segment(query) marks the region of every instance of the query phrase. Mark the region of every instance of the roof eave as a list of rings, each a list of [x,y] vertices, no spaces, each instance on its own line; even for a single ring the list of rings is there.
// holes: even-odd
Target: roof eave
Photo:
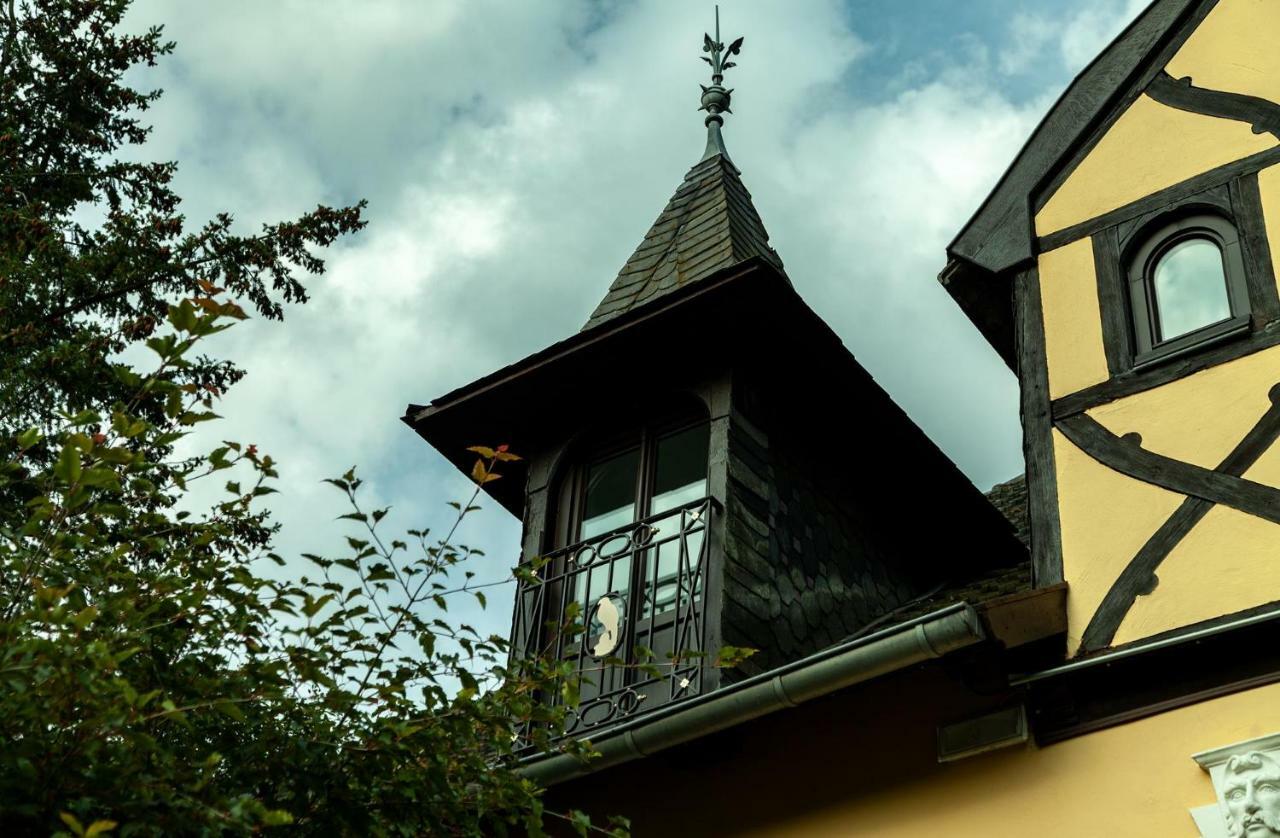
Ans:
[[[1012,272],[996,274],[965,260],[953,258],[938,278],[943,287],[1010,369],[1016,373],[1017,366],[1013,302]]]
[[[1061,583],[1050,588],[1028,591],[977,604],[960,602],[927,614],[824,649],[810,656],[698,698],[659,708],[592,740],[592,746],[600,756],[587,763],[567,754],[540,755],[526,759],[521,766],[522,774],[545,787],[646,756],[867,681],[986,642],[1010,649],[1065,632],[1066,585]]]
[[[1213,0],[1154,0],[1076,76],[1045,115],[982,204],[946,248],[950,259],[963,259],[990,272],[1000,273],[1033,256],[1032,202],[1036,191],[1049,179],[1064,159],[1096,129],[1132,82],[1196,9]]]
[[[765,257],[754,257],[730,266],[707,277],[588,328],[519,361],[436,398],[428,405],[409,404],[400,420],[449,459],[460,471],[469,472],[475,457],[466,450],[469,445],[510,443],[518,453],[517,439],[506,438],[518,424],[515,409],[499,411],[503,416],[496,418],[493,404],[520,404],[520,400],[508,394],[530,390],[539,380],[544,383],[569,366],[585,363],[584,359],[613,357],[618,346],[631,342],[655,321],[693,310],[708,300],[719,299],[732,288],[743,286],[770,287],[795,295],[790,283],[775,264]],[[486,484],[484,490],[518,518],[523,510],[523,485],[519,479],[505,479]]]
[[[1074,78],[1038,124],[993,189],[947,247],[948,263],[940,278],[949,293],[1001,357],[1015,372],[1013,312],[1010,295],[1012,276],[1037,256],[1034,220],[1036,201],[1083,143],[1087,143],[1115,108],[1138,88],[1161,51],[1176,46],[1175,37],[1196,14],[1204,13],[1217,0],[1155,0]]]

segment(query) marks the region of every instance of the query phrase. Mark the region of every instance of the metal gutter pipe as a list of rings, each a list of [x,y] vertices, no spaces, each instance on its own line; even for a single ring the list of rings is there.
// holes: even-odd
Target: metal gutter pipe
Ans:
[[[1129,657],[1175,646],[1192,643],[1235,630],[1273,621],[1280,621],[1280,610],[1270,610],[1265,612],[1149,642],[1139,642],[1117,651],[1105,652],[1042,671],[1011,677],[1009,682],[1011,686],[1019,686],[1100,665],[1110,664]]]
[[[835,646],[772,671],[686,701],[670,705],[612,730],[592,745],[600,755],[585,763],[567,754],[530,758],[520,769],[523,775],[544,787],[642,757],[753,719],[943,655],[980,642],[986,637],[976,610],[964,602]]]

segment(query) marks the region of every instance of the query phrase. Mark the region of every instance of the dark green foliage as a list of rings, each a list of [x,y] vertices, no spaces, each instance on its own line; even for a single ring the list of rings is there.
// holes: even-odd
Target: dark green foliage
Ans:
[[[0,821],[7,834],[213,834],[250,832],[273,825],[314,834],[493,834],[542,831],[539,792],[511,769],[513,722],[541,718],[544,737],[557,719],[535,695],[565,680],[564,668],[533,661],[507,667],[505,641],[447,621],[451,598],[484,596],[471,582],[449,581],[472,552],[421,531],[388,541],[380,528],[387,510],[361,510],[354,471],[330,482],[350,500],[354,533],[341,554],[285,560],[271,552],[274,527],[260,505],[277,472],[270,456],[228,440],[201,456],[174,457],[174,444],[214,416],[215,403],[242,374],[232,363],[200,356],[201,341],[251,314],[280,320],[285,303],[307,300],[301,278],[324,272],[316,251],[363,226],[361,207],[323,208],[248,236],[237,233],[228,214],[199,225],[183,217],[170,185],[175,165],[119,162],[117,153],[147,136],[140,118],[157,94],[130,89],[123,74],[170,51],[157,28],[138,36],[120,33],[125,0],[0,2],[0,743]],[[478,482],[495,479],[512,453],[482,448]],[[202,510],[188,488],[198,481],[225,483],[223,499]],[[146,345],[154,357],[135,366],[125,349]],[[573,814],[561,816],[572,830],[592,829]],[[458,503],[459,520],[477,507]]]

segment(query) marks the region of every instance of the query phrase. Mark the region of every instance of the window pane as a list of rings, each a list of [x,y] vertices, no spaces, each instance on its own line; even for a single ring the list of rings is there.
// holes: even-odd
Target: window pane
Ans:
[[[703,424],[658,439],[656,455],[654,493],[650,506],[651,514],[657,515],[705,497],[709,438],[709,425]],[[644,616],[649,617],[672,610],[681,598],[700,595],[700,589],[693,591],[686,589],[691,580],[681,575],[689,570],[680,563],[680,543],[679,539],[662,543],[649,552],[644,607]],[[655,522],[657,540],[661,542],[675,534],[680,527],[681,513],[675,513],[668,518]],[[701,543],[701,531],[689,537],[688,548],[695,557]]]
[[[639,453],[638,449],[633,449],[591,466],[588,472],[584,513],[579,538],[584,540],[634,521],[636,482]]]
[[[1203,238],[1195,238],[1177,244],[1162,256],[1156,266],[1153,279],[1158,316],[1160,340],[1168,340],[1229,318],[1231,314],[1222,253],[1214,242]]]
[[[703,424],[669,435],[659,440],[657,445],[654,492],[649,514],[658,514],[705,496],[709,437],[709,425]]]
[[[685,563],[681,563],[681,541],[677,539],[663,543],[649,551],[651,563],[647,570],[648,576],[643,604],[643,614],[646,618],[669,611],[677,606],[700,598],[702,587],[702,577],[697,574],[698,560],[701,554],[703,531],[699,530],[686,535],[685,542],[686,550]],[[670,525],[673,530],[678,526],[678,515]]]

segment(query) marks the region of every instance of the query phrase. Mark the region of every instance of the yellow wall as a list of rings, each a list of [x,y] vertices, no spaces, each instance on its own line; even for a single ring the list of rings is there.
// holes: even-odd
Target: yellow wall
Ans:
[[[1230,509],[1215,508],[1175,547],[1157,571],[1159,584],[1150,595],[1139,597],[1113,641],[1120,644],[1280,600],[1280,526]],[[1068,598],[1069,649],[1075,650],[1093,613],[1126,564],[1183,500],[1183,496],[1116,472],[1081,451],[1055,430],[1054,437],[1065,579],[1070,587]],[[1280,382],[1280,347],[1273,347],[1139,394],[1094,409],[1088,413],[1117,436],[1138,432],[1147,450],[1210,469],[1215,468],[1268,409],[1270,389]],[[1280,445],[1274,445],[1244,474],[1245,478],[1280,488]]]
[[[1042,236],[1086,221],[1209,170],[1276,145],[1274,136],[1254,134],[1247,123],[1195,114],[1162,105],[1144,94],[1121,116],[1036,215],[1036,232]]]
[[[1041,288],[1051,398],[1056,398],[1106,380],[1109,374],[1104,352],[1092,244],[1088,237],[1041,255],[1038,266]]]
[[[1280,40],[1280,16],[1276,12],[1274,0],[1221,0],[1213,11],[1188,39],[1165,68],[1175,78],[1190,77],[1197,87],[1250,95],[1280,102],[1280,52],[1274,48]],[[1220,60],[1222,55],[1231,55],[1231,61]]]
[[[790,836],[874,836],[881,838],[944,836],[951,838],[1108,838],[1113,835],[1140,838],[1192,838],[1199,834],[1187,810],[1214,802],[1214,792],[1208,776],[1189,758],[1193,753],[1280,731],[1280,685],[1273,685],[1165,713],[1037,750],[1031,747],[1003,751],[920,772],[918,776],[862,793],[850,787],[848,801],[746,834]],[[833,766],[852,755],[831,755]]]
[[[1158,572],[1160,583],[1150,596],[1139,597],[1116,634],[1115,643],[1122,644],[1172,629],[1280,600],[1280,526],[1230,508],[1214,507],[1166,558]]]
[[[1144,94],[1124,112],[1046,203],[1036,218],[1037,233],[1044,235],[1089,220],[1226,163],[1275,146],[1274,136],[1254,133],[1246,123],[1185,112],[1162,105]],[[1150,595],[1139,597],[1114,638],[1120,644],[1280,600],[1280,527],[1229,509],[1214,509],[1176,546],[1157,571],[1158,585]],[[1125,476],[1095,461],[1055,431],[1053,445],[1056,458],[1064,572],[1069,587],[1069,648],[1075,650],[1085,627],[1117,576],[1184,498],[1177,494]],[[1215,468],[1269,406],[1268,391],[1280,381],[1280,348],[1272,348],[1092,410],[1089,414],[1117,435],[1138,432],[1146,449],[1207,468]],[[1197,86],[1280,100],[1280,0],[1221,0],[1165,67],[1174,78],[1190,77]],[[1087,237],[1039,255],[1039,266],[1050,397],[1057,399],[1108,379],[1091,242]],[[1280,255],[1280,165],[1258,173],[1264,220],[1273,255]],[[1280,450],[1272,450],[1245,476],[1280,488]]]
[[[1068,583],[1068,649],[1073,653],[1079,646],[1086,626],[1123,569],[1148,539],[1183,501],[1182,496],[1123,475],[1099,463],[1054,430],[1055,465],[1057,469],[1064,577]]]
[[[1197,373],[1162,386],[1092,409],[1089,414],[1117,436],[1133,432],[1141,433],[1144,449],[1208,468],[1215,468],[1237,444],[1270,406],[1269,392],[1280,380],[1280,347],[1273,347]]]
[[[1277,145],[1270,134],[1255,134],[1247,123],[1186,112],[1160,104],[1144,93],[1121,115],[1036,215],[1036,232],[1042,236],[1091,219],[1208,170]],[[1197,87],[1259,96],[1280,103],[1280,52],[1274,46],[1280,39],[1280,10],[1274,0],[1221,0],[1164,69],[1175,78],[1190,77]]]

